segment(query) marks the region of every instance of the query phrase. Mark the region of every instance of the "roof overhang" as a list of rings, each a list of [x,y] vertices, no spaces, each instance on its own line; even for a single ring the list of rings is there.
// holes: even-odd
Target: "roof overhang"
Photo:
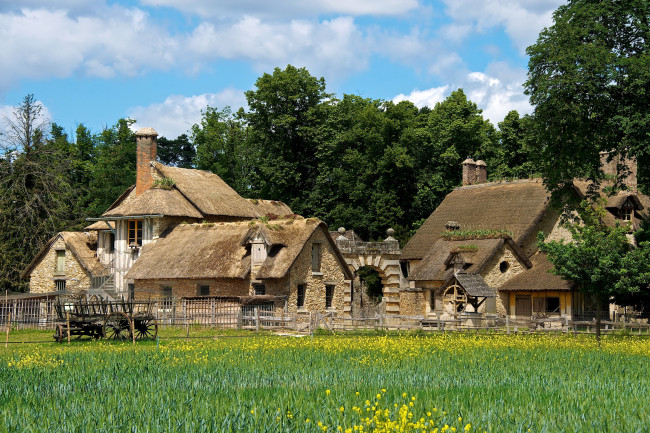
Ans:
[[[118,216],[112,216],[92,218],[86,218],[86,221],[106,221],[127,220],[134,219],[157,218],[161,218],[165,216],[162,214],[146,214],[142,215]]]

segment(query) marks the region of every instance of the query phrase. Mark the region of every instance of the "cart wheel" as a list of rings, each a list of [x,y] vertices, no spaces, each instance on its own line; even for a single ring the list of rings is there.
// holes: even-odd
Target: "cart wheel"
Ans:
[[[57,324],[55,328],[55,333],[53,337],[54,337],[55,341],[60,343],[61,342],[67,337],[67,333],[66,332],[61,324]]]
[[[103,327],[103,333],[105,338],[124,340],[131,338],[131,321],[125,313],[121,312],[112,312],[105,319]]]
[[[135,338],[139,340],[149,339],[154,340],[157,335],[158,329],[157,320],[153,317],[145,317],[143,318],[134,318],[134,326]]]

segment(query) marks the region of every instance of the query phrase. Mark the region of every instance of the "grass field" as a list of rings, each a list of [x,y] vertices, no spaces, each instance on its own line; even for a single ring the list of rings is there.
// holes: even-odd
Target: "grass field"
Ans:
[[[34,343],[16,344],[0,348],[0,432],[32,431],[119,432],[169,431],[316,432],[328,431],[509,432],[641,432],[650,429],[650,340],[635,337],[607,336],[599,348],[593,337],[486,335],[378,335],[294,337],[227,333],[213,339],[179,339],[183,331],[164,331],[158,347],[154,341],[136,344],[113,342]],[[51,332],[22,331],[11,333],[12,341],[41,341],[51,339]],[[200,336],[215,336],[215,331],[203,331]]]

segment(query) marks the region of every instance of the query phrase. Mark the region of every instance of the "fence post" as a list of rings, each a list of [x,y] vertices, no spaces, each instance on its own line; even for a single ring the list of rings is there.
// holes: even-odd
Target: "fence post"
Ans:
[[[9,311],[7,324],[6,327],[6,338],[5,349],[9,348],[8,347],[9,336],[11,325],[11,317],[12,313],[13,312]]]
[[[66,311],[66,315],[67,331],[67,338],[68,346],[70,343],[70,326],[69,311]]]
[[[215,324],[215,300],[213,299],[211,299],[211,325],[214,326]]]
[[[312,313],[310,310],[309,315],[309,324],[308,331],[309,329],[309,334],[312,335]]]
[[[508,336],[510,333],[509,316],[510,315],[506,315],[506,319],[505,317],[506,323],[506,330]]]
[[[259,313],[258,307],[256,307],[254,308],[255,320],[255,330],[258,331],[260,330],[260,326]]]

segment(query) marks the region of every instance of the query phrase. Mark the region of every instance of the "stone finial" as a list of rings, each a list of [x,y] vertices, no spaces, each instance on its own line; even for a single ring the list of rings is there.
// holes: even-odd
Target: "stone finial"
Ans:
[[[347,240],[346,236],[345,238],[346,229],[343,227],[339,227],[337,231],[338,231],[339,235],[337,238],[337,240]]]
[[[389,227],[386,231],[386,234],[390,237],[392,237],[395,233],[394,229],[390,228]]]
[[[339,227],[338,230],[337,230],[340,235],[344,235],[346,233],[346,229],[343,227]]]
[[[393,238],[393,236],[395,233],[394,229],[390,228],[386,230],[386,233],[388,237],[383,241],[386,242],[397,242],[395,238]]]

